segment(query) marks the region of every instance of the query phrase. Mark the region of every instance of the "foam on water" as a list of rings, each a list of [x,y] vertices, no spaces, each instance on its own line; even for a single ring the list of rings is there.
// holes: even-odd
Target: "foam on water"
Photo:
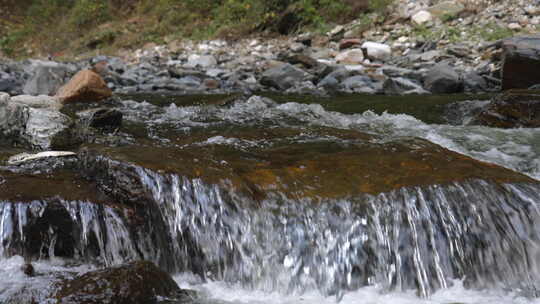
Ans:
[[[465,288],[462,281],[455,280],[449,288],[440,290],[426,298],[419,298],[417,294],[411,291],[405,292],[391,292],[383,291],[379,286],[368,286],[346,293],[338,303],[346,304],[458,304],[540,304],[540,299],[531,299],[512,293],[489,290],[473,290]],[[304,303],[317,304],[337,304],[336,298],[325,296],[316,291],[311,291],[298,295],[293,295],[276,292],[271,293],[246,289],[239,286],[213,281],[202,283],[191,274],[185,273],[174,276],[174,278],[181,288],[193,289],[198,291],[201,296],[196,303],[219,304],[298,304]]]
[[[1,279],[0,288],[0,303],[18,303],[16,302],[7,302],[25,300],[29,303],[44,303],[48,302],[46,298],[52,290],[52,284],[58,281],[62,278],[84,273],[94,269],[91,265],[83,265],[75,266],[69,265],[74,261],[64,260],[56,258],[48,260],[37,261],[32,263],[36,275],[31,277],[24,274],[22,268],[25,263],[24,257],[18,256],[14,256],[10,258],[0,259],[0,275]]]

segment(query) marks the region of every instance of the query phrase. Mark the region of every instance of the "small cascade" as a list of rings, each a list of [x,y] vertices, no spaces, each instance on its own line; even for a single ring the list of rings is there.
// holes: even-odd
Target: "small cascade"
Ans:
[[[292,200],[279,193],[270,194],[264,201],[257,201],[215,185],[206,185],[199,180],[191,180],[173,175],[161,175],[142,168],[138,171],[144,183],[153,196],[175,243],[175,259],[184,263],[184,267],[215,280],[221,280],[251,288],[273,291],[301,292],[311,289],[317,289],[328,295],[342,296],[345,291],[376,284],[391,290],[416,289],[421,296],[426,296],[441,288],[449,287],[454,279],[464,279],[470,287],[495,287],[525,290],[534,294],[540,280],[540,269],[537,264],[540,231],[536,224],[540,219],[538,205],[540,194],[538,185],[500,185],[478,180],[441,186],[406,188],[375,196],[369,195],[340,200],[312,199]],[[197,265],[198,269],[189,269],[190,265]]]
[[[20,253],[39,252],[42,257],[70,255],[82,261],[111,265],[139,259],[152,260],[173,272],[190,271],[206,279],[217,280],[259,290],[298,293],[313,290],[340,297],[347,291],[374,284],[388,290],[417,290],[418,295],[427,296],[439,289],[450,287],[454,279],[464,279],[468,287],[520,290],[534,296],[540,282],[540,268],[537,264],[540,256],[540,213],[538,207],[540,190],[537,184],[513,184],[501,185],[479,180],[453,184],[399,189],[388,193],[339,199],[291,199],[279,192],[271,193],[264,200],[257,200],[221,185],[208,185],[197,179],[190,179],[172,174],[164,175],[137,166],[137,173],[157,206],[151,208],[151,228],[135,228],[122,210],[82,201],[35,201],[31,203],[4,202],[0,204],[0,254],[5,257]]]
[[[235,288],[290,294],[308,294],[315,291],[341,300],[349,292],[369,285],[378,291],[415,291],[420,297],[427,297],[456,284],[475,289],[501,290],[536,298],[540,284],[540,215],[539,152],[537,130],[501,130],[478,127],[428,125],[407,115],[365,113],[349,115],[326,111],[319,105],[279,104],[261,98],[221,106],[161,107],[124,101],[127,121],[145,125],[144,132],[134,131],[130,140],[138,144],[116,147],[96,148],[98,152],[81,151],[72,164],[59,166],[69,171],[71,175],[58,175],[56,188],[40,187],[26,202],[12,201],[21,184],[28,188],[27,179],[13,180],[13,191],[0,200],[0,261],[13,268],[29,260],[49,261],[56,257],[70,258],[84,268],[115,265],[134,260],[150,260],[172,273],[191,273],[201,282],[224,282]],[[439,151],[432,163],[426,161],[437,147],[403,140],[412,136],[426,139],[458,152],[510,168],[513,172]],[[377,156],[384,152],[389,160],[378,182],[384,185],[389,179],[394,184],[382,190],[361,187],[351,176],[357,174],[374,185],[382,166],[365,151]],[[57,174],[46,164],[31,171],[20,170],[9,174],[49,175],[34,184]],[[339,157],[356,161],[357,167],[335,161]],[[407,167],[425,171],[420,183],[415,170],[406,171]],[[464,164],[455,176],[444,171]],[[19,270],[17,281],[29,282]],[[399,180],[396,165],[405,167]],[[305,159],[295,151],[310,151]],[[337,191],[310,191],[335,187]],[[358,163],[374,164],[364,169]],[[445,179],[434,179],[434,171]],[[85,190],[70,196],[78,187]],[[464,174],[477,169],[473,175]]]
[[[110,207],[82,201],[67,201],[59,199],[48,201],[35,201],[30,203],[0,202],[0,255],[5,257],[20,253],[29,259],[41,258],[68,257],[75,257],[78,261],[95,262],[108,266],[139,259],[152,255],[152,253],[142,254],[142,247],[136,243],[137,238],[132,235],[125,220],[125,215]],[[38,252],[39,256],[31,256]]]

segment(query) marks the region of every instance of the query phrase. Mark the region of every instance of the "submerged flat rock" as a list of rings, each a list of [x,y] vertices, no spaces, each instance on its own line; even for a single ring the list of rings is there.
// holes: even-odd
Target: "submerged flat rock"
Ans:
[[[44,201],[48,199],[57,198],[69,201],[87,201],[95,203],[112,203],[112,201],[99,191],[95,183],[83,179],[75,172],[67,170],[59,170],[51,174],[38,174],[18,173],[0,170],[0,202],[21,202]]]
[[[176,139],[174,147],[139,146],[113,147],[90,147],[86,159],[98,159],[97,155],[106,156],[100,160],[108,159],[107,172],[122,171],[133,165],[164,174],[175,174],[182,177],[199,178],[206,183],[224,185],[262,198],[269,192],[278,192],[294,198],[308,197],[337,198],[348,197],[360,194],[377,194],[405,187],[428,186],[477,179],[501,183],[537,182],[527,176],[496,165],[479,161],[441,147],[428,141],[416,138],[406,138],[383,141],[371,135],[356,131],[317,127],[302,131],[296,129],[280,128],[261,129],[251,128],[222,130],[219,136],[202,135],[194,132],[189,136]],[[94,168],[92,172],[98,176],[100,169]]]

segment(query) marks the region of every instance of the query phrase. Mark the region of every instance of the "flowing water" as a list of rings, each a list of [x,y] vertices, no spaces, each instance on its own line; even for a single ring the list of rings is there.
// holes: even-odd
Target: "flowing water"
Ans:
[[[120,107],[129,128],[119,131],[124,144],[106,146],[99,161],[111,167],[123,164],[151,208],[140,230],[133,229],[128,210],[79,198],[34,198],[25,203],[11,199],[0,204],[0,256],[0,273],[5,279],[0,285],[0,301],[23,291],[44,303],[50,283],[63,276],[87,271],[99,265],[109,266],[136,259],[149,259],[169,270],[181,286],[200,291],[200,303],[438,303],[540,303],[540,182],[540,129],[497,129],[475,126],[428,124],[410,115],[367,112],[355,114],[343,114],[326,110],[319,104],[277,103],[265,98],[253,97],[247,100],[208,105],[179,105],[123,100]],[[35,266],[40,276],[27,279],[20,270],[28,245],[28,227],[48,214],[50,204],[67,211],[73,230],[69,247],[59,234],[60,228],[52,226],[43,232],[47,241]],[[411,174],[398,168],[403,162],[415,168],[422,164],[434,169],[441,168],[436,175]],[[429,142],[497,166],[472,161],[441,150]],[[408,157],[384,168],[376,162],[387,153],[389,158]],[[59,248],[72,248],[71,259],[59,259]],[[4,182],[0,173],[0,185],[9,183],[9,175]],[[309,173],[314,165],[318,171]]]

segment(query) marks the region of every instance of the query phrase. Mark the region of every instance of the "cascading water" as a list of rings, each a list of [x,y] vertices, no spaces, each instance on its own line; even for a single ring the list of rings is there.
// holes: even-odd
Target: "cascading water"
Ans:
[[[453,279],[466,277],[471,286],[518,288],[534,293],[540,272],[536,264],[540,231],[534,224],[540,219],[537,203],[540,199],[537,185],[510,185],[500,186],[481,181],[443,186],[403,189],[384,194],[337,200],[292,200],[276,194],[260,203],[202,183],[173,176],[164,176],[141,170],[145,183],[152,192],[173,234],[189,233],[201,251],[203,264],[213,279],[235,282],[257,289],[270,291],[281,290],[300,292],[316,288],[328,295],[334,294],[341,296],[343,292],[371,284],[383,285],[388,289],[417,289],[420,295],[427,296],[437,289],[449,287]]]
[[[266,297],[273,293],[300,295],[313,302],[325,302],[325,296],[332,295],[346,303],[354,301],[353,295],[370,299],[365,303],[428,303],[531,302],[540,287],[540,185],[536,183],[499,183],[477,179],[437,185],[405,187],[378,194],[366,194],[336,198],[290,196],[276,189],[269,190],[262,199],[239,191],[226,181],[215,185],[196,178],[130,165],[148,198],[152,222],[139,231],[135,230],[125,210],[83,201],[58,200],[58,204],[68,213],[73,227],[74,257],[79,261],[109,265],[140,259],[151,260],[173,272],[194,273],[195,288],[213,299],[228,298],[232,300],[231,292],[242,292],[246,289],[257,296],[240,297],[239,302],[279,303],[278,296]],[[500,130],[478,127],[427,125],[409,116],[370,113],[346,115],[324,111],[320,106],[292,104],[277,105],[261,98],[227,107],[172,107],[163,108],[126,101],[123,109],[130,121],[146,120],[150,138],[161,144],[171,144],[159,131],[160,126],[173,124],[179,130],[219,125],[224,122],[234,125],[267,123],[296,127],[307,124],[360,130],[377,135],[375,141],[413,135],[429,139],[453,150],[517,170],[537,179],[540,173],[538,130]],[[6,258],[18,252],[24,254],[30,223],[44,217],[49,202],[34,201],[30,203],[0,202],[0,254]],[[213,133],[207,140],[188,143],[193,146],[228,145],[246,151],[255,146],[272,146],[272,141],[231,138]],[[42,232],[49,234],[45,257],[54,257],[59,240],[54,227]],[[505,291],[495,296],[485,296],[463,289],[463,285],[472,290]],[[0,301],[11,294],[11,288],[0,288]],[[2,260],[12,272],[11,263],[22,263],[16,258]],[[300,302],[300,298],[286,299],[285,302]],[[311,297],[315,290],[324,297]],[[412,289],[419,298],[407,295]],[[444,295],[448,290],[459,294]],[[187,280],[184,274],[178,280]],[[225,289],[219,282],[228,284]]]

